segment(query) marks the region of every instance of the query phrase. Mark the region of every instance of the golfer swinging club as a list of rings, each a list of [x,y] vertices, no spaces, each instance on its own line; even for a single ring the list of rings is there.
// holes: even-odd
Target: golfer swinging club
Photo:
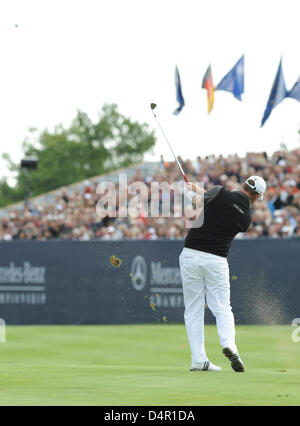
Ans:
[[[239,355],[235,341],[235,329],[234,318],[230,302],[230,290],[229,271],[227,258],[231,243],[234,238],[238,233],[247,231],[251,223],[252,218],[250,206],[258,199],[262,200],[266,185],[265,180],[258,176],[251,176],[243,183],[241,191],[230,191],[221,186],[216,186],[207,191],[192,183],[188,184],[189,189],[198,194],[204,193],[204,221],[202,226],[191,228],[185,240],[184,248],[179,258],[182,279],[185,309],[184,317],[192,358],[191,371],[218,371],[222,369],[210,362],[207,357],[204,344],[204,309],[205,301],[215,317],[220,341],[225,356],[230,360],[232,369],[237,372],[244,372],[243,363]],[[195,206],[203,200],[202,196],[194,195],[192,199]]]

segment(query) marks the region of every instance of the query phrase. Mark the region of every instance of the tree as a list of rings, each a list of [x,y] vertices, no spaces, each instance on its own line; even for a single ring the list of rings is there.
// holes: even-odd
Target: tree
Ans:
[[[145,152],[149,151],[155,144],[154,131],[149,131],[147,123],[141,124],[126,117],[119,113],[116,104],[109,105],[105,104],[100,112],[97,122],[93,123],[86,113],[79,110],[70,127],[66,129],[61,125],[56,126],[53,132],[46,130],[42,131],[33,142],[27,137],[23,143],[24,156],[33,155],[38,157],[39,161],[38,168],[30,174],[32,196],[52,190],[58,187],[66,185],[142,161]],[[5,179],[0,180],[0,202],[1,206],[24,199],[26,194],[26,179],[24,173],[17,164],[12,161],[8,154],[3,154],[3,158],[7,161],[9,169],[16,173],[16,187],[10,187]],[[36,129],[31,129],[31,136],[36,136]]]

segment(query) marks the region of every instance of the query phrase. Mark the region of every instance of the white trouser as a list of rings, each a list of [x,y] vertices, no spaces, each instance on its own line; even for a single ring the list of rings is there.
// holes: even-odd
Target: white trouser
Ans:
[[[230,287],[228,263],[226,258],[192,249],[184,248],[179,258],[183,289],[185,308],[184,318],[192,357],[192,363],[199,363],[207,360],[204,343],[204,318],[205,298],[209,308],[212,312],[216,319],[218,333],[220,341],[222,347],[230,347],[234,352],[238,352],[235,343],[235,328],[234,319],[230,303]]]

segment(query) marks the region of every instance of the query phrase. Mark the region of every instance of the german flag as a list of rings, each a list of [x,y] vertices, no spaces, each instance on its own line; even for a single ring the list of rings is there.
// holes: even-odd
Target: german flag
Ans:
[[[213,107],[214,103],[214,88],[212,76],[211,66],[210,64],[203,78],[202,84],[202,88],[205,88],[207,91],[208,111],[208,113],[210,113]]]

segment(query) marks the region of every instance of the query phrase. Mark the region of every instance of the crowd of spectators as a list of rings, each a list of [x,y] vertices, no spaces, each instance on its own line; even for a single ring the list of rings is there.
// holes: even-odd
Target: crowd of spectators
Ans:
[[[79,191],[77,186],[65,187],[59,191],[54,203],[33,200],[21,209],[9,208],[6,215],[0,220],[0,240],[26,239],[45,240],[56,238],[63,239],[89,240],[93,239],[108,240],[131,239],[183,239],[188,231],[183,217],[176,217],[176,205],[173,206],[171,217],[145,217],[144,213],[136,217],[112,217],[108,216],[101,218],[97,215],[96,206],[100,197],[96,192],[98,182],[86,181]],[[231,190],[240,189],[242,182],[251,175],[260,175],[267,181],[267,188],[263,201],[257,201],[253,206],[253,223],[246,234],[238,234],[237,238],[283,238],[300,237],[300,148],[291,151],[281,150],[269,156],[264,152],[258,153],[248,153],[243,159],[237,155],[197,157],[194,161],[180,159],[189,180],[203,182],[206,190],[215,185],[222,185]],[[176,164],[165,162],[162,157],[153,176],[145,176],[139,171],[127,182],[142,181],[149,187],[149,197],[145,202],[150,204],[150,182],[183,182]],[[163,192],[159,195],[161,202],[164,196]]]

